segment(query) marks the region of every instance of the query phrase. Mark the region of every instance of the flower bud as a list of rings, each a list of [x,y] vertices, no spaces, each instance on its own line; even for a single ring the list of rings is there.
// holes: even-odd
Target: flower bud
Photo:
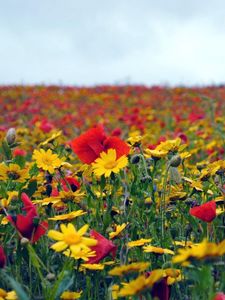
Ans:
[[[7,132],[6,136],[6,140],[9,146],[10,145],[11,145],[15,142],[16,138],[16,132],[15,128],[10,128]]]
[[[25,245],[29,243],[29,239],[28,239],[24,237],[20,240],[21,245]]]
[[[138,154],[136,154],[132,156],[131,159],[131,163],[133,164],[137,164],[140,160],[140,155]]]
[[[50,281],[54,280],[55,278],[55,274],[51,273],[49,273],[46,275],[46,279]]]
[[[180,164],[182,160],[179,154],[175,154],[177,155],[172,156],[171,160],[170,158],[169,165],[172,167],[178,167]]]

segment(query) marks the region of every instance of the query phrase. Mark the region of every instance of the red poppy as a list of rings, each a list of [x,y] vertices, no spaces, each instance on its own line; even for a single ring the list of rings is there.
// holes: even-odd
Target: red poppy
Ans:
[[[127,155],[130,149],[128,145],[123,141],[119,138],[114,136],[112,137],[107,137],[102,127],[98,126],[99,127],[92,128],[87,131],[78,137],[72,140],[70,143],[72,149],[83,163],[90,164],[98,158],[101,152],[106,151],[111,148],[115,149],[117,154],[117,159],[123,155]]]
[[[98,241],[97,245],[95,246],[90,247],[92,251],[95,251],[97,256],[89,258],[88,263],[92,264],[97,263],[101,260],[107,256],[111,253],[115,258],[117,247],[117,246],[112,243],[113,242],[107,239],[103,236],[97,232],[93,230],[91,230],[90,235]]]
[[[0,247],[0,268],[4,268],[5,264],[6,264],[6,258],[3,247],[1,245]]]
[[[80,187],[80,184],[74,177],[68,176],[64,178],[61,182],[63,186],[63,190],[67,192],[68,190],[69,192],[69,186],[74,193],[77,189],[81,188]]]
[[[27,213],[25,215],[19,214],[14,217],[15,216],[7,216],[8,220],[12,223],[13,226],[15,226],[22,236],[27,238],[33,243],[37,241],[43,235],[44,235],[48,227],[48,223],[46,221],[42,221],[42,222],[38,224],[38,214],[35,206],[30,199],[25,193],[22,193],[21,198],[24,205],[23,211],[24,209]]]
[[[221,292],[220,292],[218,293],[217,293],[213,299],[214,300],[225,300],[225,294]]]
[[[196,206],[190,209],[189,213],[193,216],[194,216],[199,219],[206,222],[211,222],[216,216],[216,202],[213,200],[199,206]]]

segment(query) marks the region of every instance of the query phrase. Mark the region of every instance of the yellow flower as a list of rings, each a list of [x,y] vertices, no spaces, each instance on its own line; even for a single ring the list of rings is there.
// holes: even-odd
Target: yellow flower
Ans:
[[[225,240],[218,244],[208,242],[205,238],[201,243],[193,245],[191,248],[186,248],[178,249],[178,254],[172,258],[173,263],[189,263],[189,260],[193,259],[200,260],[206,258],[221,256],[225,253]]]
[[[61,130],[57,132],[55,132],[48,138],[43,142],[40,143],[39,146],[44,146],[48,144],[48,143],[52,143],[55,139],[62,135],[62,131]]]
[[[81,264],[81,271],[82,269],[97,270],[102,270],[104,269],[104,265],[102,264]]]
[[[90,251],[92,250],[88,249],[84,248],[86,249],[77,249],[72,252],[68,249],[62,253],[65,255],[71,257],[77,260],[80,259],[85,260],[83,261],[88,261],[90,257],[94,257],[96,256],[96,252],[94,251]]]
[[[118,299],[119,285],[115,285],[117,284],[111,286],[112,299],[114,300]]]
[[[160,247],[156,247],[149,245],[143,247],[144,252],[150,253],[165,254],[169,254],[173,255],[175,254],[174,251],[173,251],[169,249],[165,249]]]
[[[136,272],[142,272],[147,269],[150,265],[150,263],[142,262],[138,262],[136,263],[132,263],[128,265],[124,265],[116,267],[115,267],[111,270],[110,270],[108,274],[114,276],[122,276],[127,273]]]
[[[155,148],[157,149],[152,150],[150,149],[146,149],[145,151],[145,155],[148,159],[150,157],[157,158],[161,158],[166,156],[167,155],[167,151],[162,150]]]
[[[171,285],[177,282],[182,280],[181,271],[178,269],[173,269],[170,268],[162,270],[164,271],[164,277],[167,277],[167,284],[170,285]]]
[[[0,288],[0,300],[17,300],[18,298],[15,292],[16,291],[7,292],[4,290]]]
[[[48,233],[48,237],[49,237],[54,240],[55,240],[59,241],[57,242],[50,247],[57,252],[59,252],[63,251],[68,248],[69,248],[71,252],[75,252],[76,253],[81,250],[84,249],[90,250],[89,246],[93,246],[97,244],[97,240],[96,240],[92,238],[83,237],[83,235],[87,232],[88,228],[87,224],[85,225],[77,231],[73,224],[69,223],[66,227],[65,223],[60,225],[61,232],[56,231],[51,229]]]
[[[8,166],[3,163],[1,164],[0,165],[0,180],[4,180],[5,181],[10,180],[21,183],[25,181],[29,178],[29,174],[28,169],[21,169],[19,165],[15,164],[9,164],[9,166]]]
[[[125,228],[127,225],[128,224],[124,223],[121,225],[116,225],[116,230],[114,232],[110,232],[109,235],[110,239],[112,239],[119,235]]]
[[[107,153],[105,152],[101,152],[100,157],[101,158],[97,158],[93,164],[92,162],[93,173],[97,176],[105,175],[103,176],[108,177],[112,174],[110,173],[119,173],[121,169],[127,166],[128,162],[128,160],[126,156],[125,155],[121,156],[118,160],[116,157],[116,150],[114,149],[109,149]]]
[[[51,149],[49,149],[46,151],[42,149],[39,150],[41,151],[35,150],[34,150],[32,158],[36,161],[38,167],[43,169],[43,170],[47,171],[52,174],[53,173],[55,168],[59,168],[61,166],[62,162],[58,156],[57,154],[53,154]]]
[[[79,211],[73,211],[67,214],[59,215],[47,219],[57,221],[60,220],[70,220],[79,216],[81,216],[87,213],[82,210],[77,210]]]
[[[78,292],[64,291],[60,297],[60,299],[67,300],[72,300],[79,299],[81,297],[82,291]]]
[[[138,246],[142,246],[146,243],[152,242],[151,241],[151,239],[138,239],[140,240],[132,241],[127,243],[127,246],[130,248]]]
[[[150,276],[146,278],[144,275],[139,276],[139,277],[134,280],[131,281],[123,287],[120,290],[118,294],[119,297],[123,297],[141,294],[143,292],[148,289],[149,289],[158,281],[162,278],[163,278],[164,273],[163,270],[155,270],[151,272]]]

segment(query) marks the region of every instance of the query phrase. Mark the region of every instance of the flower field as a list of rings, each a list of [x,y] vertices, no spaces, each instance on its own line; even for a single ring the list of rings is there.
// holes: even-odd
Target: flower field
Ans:
[[[90,88],[48,86],[5,86],[0,88],[0,196],[0,300],[5,299],[37,300],[78,299],[92,300],[103,299],[215,300],[225,300],[225,103],[225,87],[186,88],[182,87],[177,88],[134,86],[101,86]]]

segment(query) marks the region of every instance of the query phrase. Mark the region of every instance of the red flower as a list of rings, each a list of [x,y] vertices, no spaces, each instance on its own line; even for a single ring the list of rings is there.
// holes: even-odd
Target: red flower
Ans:
[[[6,258],[3,247],[1,245],[0,247],[0,268],[4,268],[5,264],[6,264]]]
[[[95,251],[97,256],[89,258],[88,263],[92,264],[97,263],[101,260],[107,256],[111,253],[112,253],[114,257],[116,254],[117,246],[114,245],[111,241],[107,239],[103,236],[97,232],[93,230],[91,230],[90,235],[98,241],[97,245],[95,246],[90,247],[92,251]]]
[[[130,149],[128,145],[118,137],[107,137],[102,127],[98,126],[99,127],[92,128],[78,137],[72,140],[70,143],[72,149],[83,163],[90,164],[98,158],[101,152],[106,151],[111,148],[115,149],[117,154],[117,159],[123,155],[127,155]]]
[[[74,192],[78,189],[80,188],[80,184],[74,177],[68,176],[66,177],[64,178],[66,179],[61,180],[61,182],[63,186],[63,190],[67,192],[68,191],[70,190],[69,187],[70,185],[70,187],[73,192]]]
[[[189,213],[193,216],[194,216],[199,219],[206,222],[211,222],[216,216],[216,204],[214,200],[213,200],[199,206],[196,206],[190,209]]]
[[[26,155],[26,151],[22,149],[16,148],[13,152],[14,156],[25,156]]]
[[[48,227],[48,223],[45,221],[43,221],[39,224],[37,224],[38,216],[38,214],[35,206],[30,199],[25,193],[22,193],[21,198],[25,207],[22,209],[26,211],[26,215],[19,214],[15,217],[9,215],[7,218],[11,222],[13,226],[15,226],[22,236],[27,238],[33,243],[37,241],[43,235],[44,235]]]
[[[218,293],[217,293],[213,299],[214,300],[225,300],[225,294],[221,292],[220,292]]]

